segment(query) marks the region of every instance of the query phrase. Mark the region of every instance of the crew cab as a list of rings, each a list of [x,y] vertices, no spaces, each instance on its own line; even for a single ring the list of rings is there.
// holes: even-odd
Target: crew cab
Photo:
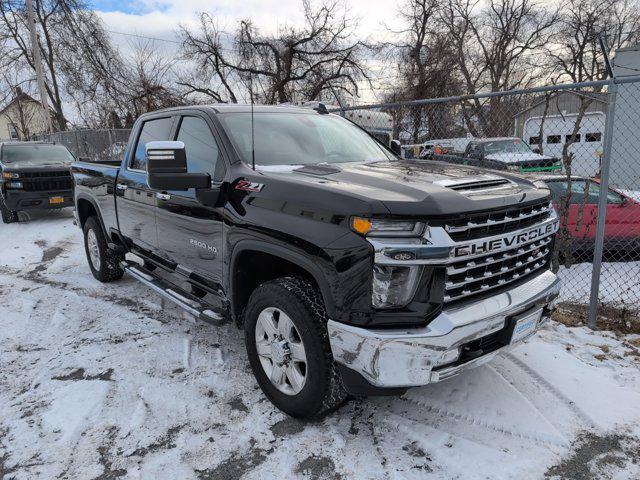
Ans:
[[[503,137],[499,138],[475,138],[468,142],[463,153],[457,155],[453,154],[433,155],[434,160],[478,166],[484,168],[517,172],[551,172],[561,170],[562,166],[560,159],[547,156],[532,150],[530,146],[520,138],[514,137]]]
[[[89,269],[103,283],[121,278],[125,272],[202,320],[217,325],[234,322],[243,327],[248,360],[263,392],[281,410],[296,417],[318,417],[338,407],[351,395],[400,394],[408,388],[438,382],[491,359],[534,334],[549,317],[560,285],[549,264],[558,222],[549,191],[517,175],[489,173],[476,168],[398,158],[399,142],[384,145],[357,125],[318,106],[316,110],[287,106],[212,105],[169,109],[143,115],[136,121],[121,164],[76,162],[73,168],[77,222],[83,230]]]
[[[74,205],[70,167],[74,158],[66,147],[50,143],[36,142],[2,142],[0,146],[0,168],[2,176],[2,182],[0,186],[0,209],[4,223],[11,223],[18,220],[18,212],[22,210],[45,209],[56,209]]]

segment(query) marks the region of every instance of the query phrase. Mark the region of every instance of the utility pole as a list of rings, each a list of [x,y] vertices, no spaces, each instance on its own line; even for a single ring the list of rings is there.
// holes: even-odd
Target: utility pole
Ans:
[[[26,0],[26,4],[29,28],[31,40],[32,51],[41,103],[44,110],[48,129],[48,133],[53,133],[53,127],[48,102],[48,98],[46,90],[40,48],[36,28],[36,21],[34,15],[33,4],[33,0]]]

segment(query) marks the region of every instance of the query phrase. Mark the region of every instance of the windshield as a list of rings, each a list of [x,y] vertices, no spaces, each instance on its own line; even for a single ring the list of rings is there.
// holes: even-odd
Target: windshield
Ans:
[[[506,140],[501,140],[484,143],[485,151],[485,155],[505,153],[521,153],[519,154],[528,153],[533,153],[527,143],[520,139],[510,139]]]
[[[56,164],[73,162],[74,158],[66,147],[59,145],[5,145],[2,149],[2,162],[8,164],[13,163],[26,162],[34,164]]]
[[[389,160],[395,158],[365,132],[341,117],[311,113],[282,113],[256,112],[254,116],[255,150],[255,164],[261,166],[296,165],[327,163],[362,162]],[[252,163],[251,114],[247,113],[228,113],[219,115],[243,161],[248,164]]]

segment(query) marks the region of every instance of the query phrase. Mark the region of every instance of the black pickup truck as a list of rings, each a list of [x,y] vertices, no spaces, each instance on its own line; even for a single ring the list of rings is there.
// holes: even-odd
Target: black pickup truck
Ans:
[[[2,182],[0,186],[0,207],[3,223],[11,223],[18,220],[18,212],[22,210],[45,209],[53,209],[73,206],[73,185],[70,168],[74,158],[66,147],[50,143],[36,142],[2,142],[0,146],[0,168],[2,176]]]
[[[533,334],[548,318],[560,285],[549,264],[558,222],[548,191],[516,175],[488,173],[475,168],[434,162],[400,160],[395,141],[389,149],[353,123],[323,109],[257,106],[217,105],[170,109],[143,115],[136,123],[121,164],[75,163],[73,169],[77,222],[83,228],[89,268],[99,281],[114,281],[126,272],[202,320],[213,324],[236,323],[244,328],[248,358],[260,388],[277,407],[295,417],[316,417],[333,410],[351,395],[400,394],[408,388],[446,379],[469,367],[483,363]]]

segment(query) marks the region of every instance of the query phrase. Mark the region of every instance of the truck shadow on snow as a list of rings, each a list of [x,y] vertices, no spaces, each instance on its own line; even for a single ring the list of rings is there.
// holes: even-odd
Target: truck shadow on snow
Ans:
[[[31,210],[18,212],[18,223],[46,222],[52,220],[68,219],[69,221],[73,221],[73,208],[62,208],[64,209],[50,210]]]

